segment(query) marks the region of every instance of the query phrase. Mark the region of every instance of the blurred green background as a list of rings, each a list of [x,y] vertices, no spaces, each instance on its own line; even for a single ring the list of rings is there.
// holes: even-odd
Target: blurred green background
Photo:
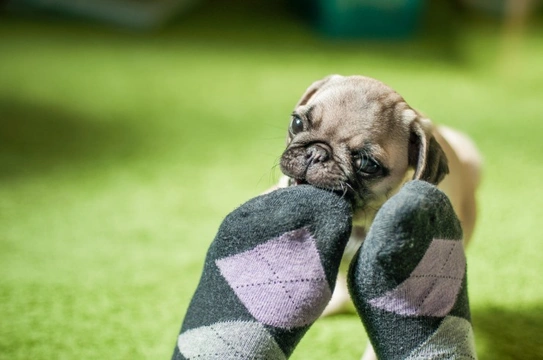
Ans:
[[[199,280],[205,253],[223,217],[232,209],[274,184],[280,174],[276,166],[283,147],[290,111],[309,83],[332,73],[366,75],[380,79],[397,90],[410,103],[438,123],[450,125],[471,134],[485,158],[478,227],[468,251],[469,289],[479,359],[543,359],[543,240],[539,226],[543,217],[543,162],[543,23],[538,12],[521,21],[462,10],[438,0],[425,14],[419,33],[402,40],[337,39],[324,35],[292,12],[285,2],[212,1],[196,7],[165,26],[147,32],[66,18],[2,14],[0,25],[0,359],[162,359],[170,357],[184,312]],[[344,315],[318,320],[301,343],[292,359],[358,359],[366,346],[366,337],[357,315]]]

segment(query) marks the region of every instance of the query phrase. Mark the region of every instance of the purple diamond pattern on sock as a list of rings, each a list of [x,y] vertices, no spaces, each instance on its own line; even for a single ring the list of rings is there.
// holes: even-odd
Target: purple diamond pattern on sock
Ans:
[[[315,321],[322,312],[331,297],[331,293],[314,239],[306,227],[283,234],[277,238],[272,239],[248,251],[215,261],[222,275],[247,309],[258,321],[264,324],[287,329],[308,325]]]
[[[460,290],[465,271],[466,261],[461,241],[434,239],[427,250],[421,261],[408,278],[401,284],[381,297],[372,299],[368,302],[374,307],[406,316],[424,316],[443,317],[447,315],[455,304],[457,296]]]

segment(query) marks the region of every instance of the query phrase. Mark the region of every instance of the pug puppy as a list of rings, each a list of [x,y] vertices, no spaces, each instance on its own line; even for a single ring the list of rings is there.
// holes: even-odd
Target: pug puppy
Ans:
[[[476,220],[476,208],[475,193],[479,183],[481,158],[473,142],[465,135],[446,127],[435,127],[430,120],[408,105],[402,97],[391,88],[379,81],[368,77],[332,75],[313,83],[306,91],[298,102],[291,116],[287,139],[287,146],[280,160],[280,167],[284,175],[279,182],[278,187],[306,184],[343,193],[351,198],[354,206],[353,227],[351,239],[345,252],[342,268],[346,269],[363,240],[379,208],[407,182],[412,179],[424,180],[437,185],[448,195],[461,222],[466,243],[471,238]],[[328,315],[352,309],[344,271],[340,271],[334,294],[323,315]],[[364,359],[375,358],[370,349]]]

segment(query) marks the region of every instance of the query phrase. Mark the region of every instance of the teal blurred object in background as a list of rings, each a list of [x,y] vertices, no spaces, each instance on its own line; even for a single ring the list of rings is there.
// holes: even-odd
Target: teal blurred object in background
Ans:
[[[298,10],[311,8],[310,12],[305,12],[311,23],[326,36],[338,38],[405,38],[415,33],[419,26],[425,5],[425,0],[390,0],[386,1],[378,0],[296,0],[295,5]]]

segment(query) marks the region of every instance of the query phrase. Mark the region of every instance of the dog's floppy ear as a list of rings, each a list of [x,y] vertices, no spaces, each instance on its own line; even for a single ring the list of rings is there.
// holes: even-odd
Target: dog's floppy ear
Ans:
[[[309,86],[296,105],[296,107],[303,105],[305,105],[314,94],[323,86],[327,83],[334,78],[338,78],[342,76],[339,75],[330,75],[320,80],[316,81]]]
[[[448,161],[443,150],[436,140],[432,133],[433,127],[429,119],[425,119],[418,115],[411,123],[410,133],[409,156],[409,164],[415,168],[413,179],[418,180],[423,180],[436,185],[449,173]]]

